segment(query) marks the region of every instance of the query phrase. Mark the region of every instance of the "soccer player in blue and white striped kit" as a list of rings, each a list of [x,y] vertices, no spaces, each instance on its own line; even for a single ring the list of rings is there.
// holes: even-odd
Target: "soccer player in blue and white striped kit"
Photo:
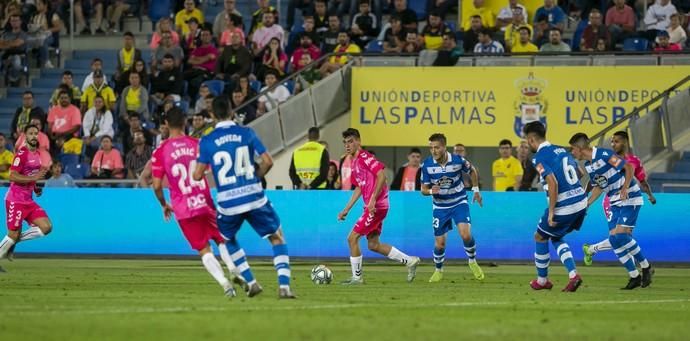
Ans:
[[[436,269],[428,282],[439,282],[443,276],[443,265],[445,258],[445,252],[447,233],[452,230],[455,223],[462,238],[465,252],[468,258],[468,264],[476,280],[484,280],[484,274],[476,261],[476,244],[470,230],[470,215],[467,195],[465,189],[462,173],[470,173],[473,184],[473,202],[477,202],[481,207],[482,199],[478,186],[478,175],[476,169],[463,157],[449,153],[446,148],[447,139],[442,133],[432,134],[429,139],[431,156],[423,162],[421,173],[421,191],[424,196],[433,196],[433,220],[432,224],[434,229],[435,245],[433,255]]]
[[[631,290],[641,286],[646,287],[652,283],[653,270],[636,241],[628,231],[635,227],[636,222],[640,209],[643,204],[643,199],[640,187],[634,178],[634,168],[612,150],[590,146],[590,141],[587,135],[583,133],[576,133],[570,140],[573,155],[579,160],[585,160],[585,168],[590,177],[593,188],[588,202],[589,206],[596,201],[603,192],[610,198],[611,212],[611,217],[606,217],[609,221],[609,240],[617,257],[626,269],[630,277],[628,284],[621,289]],[[642,275],[637,269],[634,261],[638,262],[642,269]]]
[[[580,183],[578,172],[578,164],[570,153],[564,147],[553,145],[546,140],[546,129],[541,122],[536,121],[527,124],[523,129],[528,144],[531,150],[535,154],[532,160],[547,193],[548,206],[538,224],[535,235],[535,262],[538,278],[530,282],[530,286],[535,290],[550,289],[554,286],[548,279],[548,269],[550,261],[549,240],[556,249],[561,261],[567,269],[569,281],[563,292],[575,292],[581,284],[582,280],[576,269],[575,263],[569,246],[563,239],[566,235],[574,230],[579,230],[586,214],[587,202],[586,194]]]
[[[274,255],[273,262],[278,275],[278,296],[282,299],[296,299],[290,288],[290,278],[291,274],[287,247],[278,216],[264,193],[260,179],[269,171],[273,163],[272,158],[252,128],[235,125],[228,100],[223,97],[217,97],[212,102],[213,112],[221,121],[217,123],[214,130],[200,140],[197,163],[193,175],[194,180],[199,181],[203,179],[206,169],[211,166],[217,189],[217,221],[220,232],[227,240],[226,245],[235,266],[249,286],[247,294],[252,297],[260,293],[262,289],[251,272],[245,253],[236,239],[236,235],[244,221],[248,221],[257,234],[271,243]],[[256,170],[254,166],[253,159],[255,155],[261,156],[262,161]]]

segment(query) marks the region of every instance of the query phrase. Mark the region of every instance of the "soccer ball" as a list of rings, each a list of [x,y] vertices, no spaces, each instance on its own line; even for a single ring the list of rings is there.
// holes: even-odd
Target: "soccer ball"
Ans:
[[[312,282],[318,285],[325,284],[330,284],[333,278],[333,274],[331,270],[324,265],[319,265],[312,268],[311,273],[311,278]]]

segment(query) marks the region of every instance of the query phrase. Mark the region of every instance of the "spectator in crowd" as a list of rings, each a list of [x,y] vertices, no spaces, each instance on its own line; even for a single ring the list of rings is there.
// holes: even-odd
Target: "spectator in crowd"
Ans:
[[[153,74],[151,82],[151,99],[155,104],[156,106],[160,106],[165,98],[171,95],[175,95],[181,97],[183,94],[184,78],[179,68],[175,66],[175,61],[173,55],[167,54],[163,57],[160,69]]]
[[[465,30],[462,34],[462,38],[465,51],[467,53],[473,52],[475,47],[479,42],[479,35],[483,28],[481,18],[478,14],[470,17],[470,30]]]
[[[607,41],[601,38],[600,37],[597,41],[597,44],[594,50],[596,52],[605,52],[609,50],[609,48],[607,45]]]
[[[424,43],[424,48],[431,50],[438,50],[442,47],[443,43],[443,38],[444,34],[453,32],[444,24],[441,13],[435,12],[431,12],[428,17],[427,24],[422,31],[421,38]]]
[[[521,178],[521,182],[519,187],[519,191],[532,191],[537,190],[533,186],[534,180],[538,177],[538,173],[534,166],[532,162],[532,156],[530,152],[529,147],[526,141],[522,140],[517,152],[518,159],[521,164],[523,172],[523,176]]]
[[[9,170],[12,164],[14,158],[14,154],[6,148],[7,141],[4,133],[0,133],[0,179],[5,180],[9,180]]]
[[[236,0],[224,0],[224,10],[216,15],[214,19],[213,26],[213,32],[217,35],[216,37],[220,38],[220,34],[224,31],[227,25],[226,20],[234,16],[240,18],[238,28],[242,29],[242,14],[236,8]]]
[[[460,4],[458,0],[426,0],[426,13],[431,13],[432,11],[436,11],[443,14],[450,13],[451,8],[456,7]]]
[[[669,32],[670,43],[679,45],[682,47],[685,43],[687,39],[687,35],[684,29],[681,25],[680,14],[675,13],[670,16],[670,25],[667,30],[668,34]]]
[[[160,133],[155,136],[155,142],[154,144],[155,148],[158,148],[164,140],[165,141],[169,136],[170,132],[166,122],[164,121],[160,123],[159,132]]]
[[[188,83],[188,88],[189,94],[192,98],[196,98],[197,93],[201,83],[207,80],[212,79],[219,53],[215,46],[213,46],[212,41],[213,37],[209,27],[204,27],[201,34],[202,40],[201,45],[192,50],[188,63],[190,67],[184,72],[184,78]]]
[[[253,98],[257,96],[258,94],[255,89],[251,87],[249,76],[240,75],[239,82],[238,81],[239,87],[246,101]]]
[[[250,123],[255,119],[257,115],[255,107],[252,105],[246,105],[239,109],[239,107],[244,104],[247,98],[243,93],[241,88],[237,86],[233,91],[231,95],[231,106],[235,114],[235,123],[242,125],[246,125]]]
[[[315,65],[309,66],[313,61],[310,54],[306,53],[300,56],[300,60],[297,67],[303,72],[298,76],[295,89],[295,93],[298,93],[312,86],[314,83],[322,78],[320,71]]]
[[[411,9],[407,8],[407,0],[392,0],[394,8],[393,9],[391,15],[397,15],[401,20],[402,25],[404,29],[409,30],[417,30],[417,14]],[[357,0],[350,0],[355,1]]]
[[[548,43],[550,35],[550,31],[556,28],[551,28],[549,24],[548,16],[544,14],[535,17],[535,23],[533,27],[534,31],[533,32],[533,41],[537,46],[541,46]],[[561,32],[563,30],[559,29]]]
[[[184,58],[184,52],[181,47],[173,42],[171,33],[163,32],[160,45],[156,48],[152,56],[151,67],[153,72],[157,71],[158,64],[162,62],[163,58],[167,55],[173,56],[174,64],[174,68],[179,68]]]
[[[407,155],[408,162],[398,169],[390,186],[390,190],[397,191],[419,191],[421,187],[421,152],[419,148],[412,148]]]
[[[370,7],[369,0],[350,0],[353,1],[358,1],[359,5],[359,12],[352,17],[351,31],[352,39],[360,48],[364,49],[365,47],[370,41],[375,39],[379,29],[379,24],[375,15],[370,12]]]
[[[176,30],[181,32],[183,36],[187,36],[189,33],[189,28],[187,24],[188,21],[193,18],[197,20],[197,23],[204,23],[205,21],[204,15],[202,11],[197,8],[194,0],[184,0],[184,9],[180,10],[175,16],[175,24]]]
[[[127,171],[127,179],[137,179],[141,174],[147,162],[151,159],[152,153],[152,147],[146,144],[145,136],[142,131],[136,131],[133,136],[134,148],[129,151],[126,155],[125,164]]]
[[[605,23],[611,35],[611,40],[613,44],[621,42],[635,33],[636,17],[634,10],[629,6],[627,5],[625,0],[613,0],[614,5],[606,11]]]
[[[476,15],[480,16],[482,25],[482,27],[487,28],[493,28],[496,22],[495,15],[489,7],[485,6],[484,0],[473,0],[473,6],[468,13],[463,13],[466,19],[463,21],[463,27],[464,31],[470,30],[470,20],[466,20]]]
[[[515,19],[514,17],[516,12],[519,13],[522,18],[521,23],[525,23],[529,22],[528,17],[527,9],[522,5],[518,3],[518,0],[508,0],[508,6],[502,8],[497,16],[496,27],[503,31],[505,31],[508,26],[515,23]]]
[[[420,40],[419,36],[417,32],[413,30],[406,32],[406,38],[402,48],[402,53],[419,53],[422,49],[422,44]]]
[[[459,143],[455,145],[453,149],[453,154],[460,156],[464,158],[465,158],[467,154],[465,145],[461,143]]]
[[[293,189],[325,189],[330,160],[329,154],[326,148],[318,142],[320,138],[320,133],[318,127],[311,127],[308,131],[308,141],[294,151],[290,165],[289,171],[289,175],[293,185]]]
[[[142,120],[141,116],[136,112],[132,111],[127,114],[127,127],[121,131],[125,154],[134,147],[133,137],[136,131],[142,131],[145,137],[146,143],[149,145],[154,145],[154,138],[148,129],[145,129]]]
[[[141,51],[135,47],[134,35],[130,32],[125,32],[123,37],[123,48],[117,52],[117,64],[115,74],[116,90],[121,90],[128,83],[128,78],[122,76],[133,67],[136,60],[142,59]]]
[[[434,62],[433,61],[433,66],[454,66],[457,62],[459,58],[463,53],[462,49],[456,45],[455,36],[452,32],[446,32],[443,36],[443,43],[442,47],[439,51],[437,56]]]
[[[219,58],[215,66],[215,78],[229,82],[231,86],[237,83],[240,77],[249,75],[252,65],[252,55],[248,48],[244,46],[243,42],[238,34],[233,34],[231,37],[231,45],[225,48]]]
[[[83,140],[86,147],[86,155],[90,157],[94,155],[98,148],[100,140],[104,136],[114,137],[113,120],[112,112],[106,107],[104,98],[98,95],[94,99],[94,105],[85,113],[83,121]]]
[[[607,47],[610,46],[610,37],[608,29],[602,24],[602,13],[597,9],[591,9],[589,16],[589,25],[584,29],[580,43],[580,47],[581,51],[595,51],[597,41],[600,39],[604,40]]]
[[[219,44],[219,48],[223,49],[224,47],[232,44],[232,35],[235,34],[239,35],[241,41],[245,41],[245,37],[244,32],[241,27],[242,17],[236,15],[232,15],[225,18],[225,25],[220,37]]]
[[[191,18],[186,22],[188,29],[187,33],[182,36],[182,41],[181,46],[184,52],[185,58],[189,56],[190,51],[191,51],[201,44],[201,29],[200,22],[195,18]]]
[[[288,89],[284,85],[280,84],[275,88],[267,92],[263,96],[259,97],[258,114],[259,116],[273,109],[278,105],[286,101],[291,95]],[[278,73],[274,70],[268,70],[265,74],[265,82],[266,86],[263,87],[260,92],[263,93],[275,85],[278,81]]]
[[[294,23],[295,15],[295,11],[298,9],[302,10],[302,15],[313,15],[314,11],[314,0],[288,0],[287,21],[287,30],[292,32]]]
[[[113,147],[112,138],[106,135],[102,137],[100,143],[101,147],[94,156],[91,166],[91,173],[93,178],[104,179],[122,179],[124,176],[124,167],[121,155],[119,151]]]
[[[280,41],[280,45],[283,46],[284,42],[284,32],[282,27],[275,23],[275,12],[268,12],[263,14],[263,27],[256,30],[252,36],[251,44],[253,53],[258,56],[260,55],[263,49],[270,41],[274,37]]]
[[[23,66],[21,56],[26,53],[26,45],[28,41],[28,36],[22,28],[22,22],[20,14],[10,14],[9,19],[11,29],[4,32],[0,38],[0,63],[5,66],[1,67],[6,71],[7,80],[11,83],[15,83],[19,81]]]
[[[317,60],[321,56],[321,52],[319,48],[314,44],[310,35],[304,32],[300,34],[300,44],[293,53],[292,58],[292,68],[291,72],[295,72],[301,70],[305,66],[312,62],[303,65],[302,55],[309,55],[311,60]]]
[[[257,72],[257,77],[260,81],[264,78],[263,76],[267,70],[275,70],[281,79],[284,76],[288,59],[287,54],[282,50],[279,39],[275,37],[270,40],[268,45],[263,49],[262,63]]]
[[[52,160],[50,153],[50,149],[51,147],[49,137],[41,130],[38,135],[38,149],[42,165],[46,165],[47,166],[51,164]],[[32,115],[29,124],[37,126],[42,128],[44,117],[42,116],[36,115]],[[26,137],[23,131],[22,131],[17,138],[15,144],[15,150],[23,146],[26,140]]]
[[[666,31],[659,31],[657,36],[658,40],[658,43],[654,50],[654,51],[659,52],[673,52],[682,51],[682,47],[679,44],[671,43],[669,33]]]
[[[53,150],[52,155],[57,155],[61,150],[63,144],[72,138],[77,136],[81,127],[81,113],[77,107],[71,104],[69,94],[65,91],[61,91],[58,95],[58,99],[59,105],[53,106],[49,111],[47,119],[48,125],[48,136]]]
[[[317,33],[315,29],[314,16],[308,16],[303,18],[303,23],[302,27],[303,31],[294,36],[290,42],[288,42],[288,46],[285,51],[289,54],[293,53],[296,48],[300,45],[302,37],[305,35],[309,36],[312,43],[319,46],[320,40],[320,33]]]
[[[553,29],[549,31],[549,43],[542,45],[540,51],[543,52],[571,52],[571,49],[569,45],[565,43],[561,40],[561,31],[558,29]]]
[[[537,9],[535,13],[535,18],[546,18],[548,25],[548,29],[558,28],[562,31],[564,30],[566,21],[566,15],[562,9],[556,5],[556,0],[544,0],[544,6]],[[536,19],[534,25],[536,26],[538,22]],[[548,33],[544,32],[544,35],[548,36]]]
[[[466,148],[463,143],[459,143],[454,146],[453,150],[453,154],[460,156],[467,159],[467,155]],[[473,187],[471,176],[469,173],[461,172],[463,180],[464,186],[467,190]],[[475,185],[481,187],[480,183]]]
[[[341,190],[349,191],[354,188],[352,181],[351,183],[351,178],[353,163],[353,158],[347,153],[340,157],[339,168],[339,175],[341,186]]]
[[[102,70],[96,70],[94,73],[93,82],[86,90],[82,96],[81,105],[81,111],[85,112],[93,107],[95,98],[100,97],[104,101],[107,110],[115,111],[116,99],[113,89],[104,81],[104,76]]]
[[[58,87],[53,93],[50,100],[51,105],[58,105],[59,98],[58,97],[60,91],[64,90],[68,91],[68,94],[70,98],[70,102],[76,106],[80,106],[80,103],[82,94],[79,88],[73,82],[73,73],[69,70],[67,70],[62,73],[61,83]]]
[[[511,24],[506,27],[505,26],[504,39],[507,48],[510,49],[515,45],[519,43],[520,39],[520,27],[528,27],[532,34],[532,27],[524,20],[524,16],[521,8],[516,8],[513,14],[513,20]],[[530,39],[532,39],[532,35],[530,35]]]
[[[671,0],[658,0],[648,8],[643,21],[646,26],[647,31],[646,36],[648,40],[653,41],[659,31],[666,31],[670,25],[670,16],[677,13],[677,9],[671,2]]]
[[[500,140],[499,149],[500,158],[494,161],[492,165],[492,175],[494,179],[494,191],[500,192],[505,191],[514,191],[520,188],[523,172],[523,170],[519,160],[512,155],[512,143],[509,139]]]
[[[106,11],[106,15],[109,23],[110,29],[113,33],[117,33],[119,31],[115,28],[120,24],[120,18],[125,14],[129,12],[136,12],[136,10],[140,5],[139,0],[115,0],[111,2]]]
[[[314,21],[314,27],[315,31],[320,35],[328,31],[329,25],[329,16],[327,10],[327,0],[315,0],[315,12],[313,17]],[[336,12],[336,16],[338,15]],[[306,17],[305,22],[306,24]]]
[[[271,6],[269,0],[257,0],[257,4],[259,8],[252,14],[252,20],[249,32],[250,32],[250,42],[254,33],[257,30],[263,27],[263,15],[266,13],[271,13],[277,15],[278,13],[275,7]],[[274,17],[274,22],[278,21],[278,17]]]
[[[150,115],[148,107],[148,102],[149,98],[148,91],[141,85],[140,76],[138,73],[130,73],[129,78],[129,86],[125,87],[120,95],[120,98],[118,111],[120,119],[125,120],[130,112],[135,112],[140,115],[143,119],[148,120],[150,119]]]
[[[84,93],[88,88],[94,82],[93,77],[94,73],[97,69],[102,71],[103,63],[101,59],[99,58],[94,58],[91,63],[91,73],[88,74],[84,80],[83,84],[81,88],[81,92]],[[107,75],[103,74],[103,80],[106,84],[107,82]]]
[[[152,36],[149,46],[151,50],[155,50],[161,45],[163,38],[164,34],[168,33],[170,35],[172,46],[180,46],[180,37],[178,33],[172,28],[172,22],[170,18],[164,17],[156,24],[156,29]],[[229,0],[234,1],[236,0]]]
[[[148,89],[151,79],[150,75],[146,68],[146,63],[141,59],[137,59],[134,64],[134,67],[128,71],[123,75],[125,79],[129,79],[129,73],[138,73],[140,77],[140,82],[143,87]]]
[[[406,33],[403,29],[400,17],[396,15],[392,15],[389,21],[391,26],[384,32],[383,47],[383,53],[399,53],[402,51],[402,47],[406,38]]]
[[[320,69],[322,76],[325,77],[330,74],[338,70],[347,63],[349,58],[346,54],[351,53],[360,53],[361,49],[355,44],[350,41],[350,37],[347,31],[342,30],[339,34],[338,39],[338,44],[332,52],[340,54],[331,57],[328,62],[324,63]]]
[[[32,16],[28,25],[29,41],[29,48],[37,48],[39,53],[39,64],[48,69],[55,68],[49,58],[49,48],[54,45],[56,37],[59,38],[59,33],[62,28],[62,22],[58,15],[52,10],[46,0],[36,0],[36,13]]]
[[[62,173],[62,169],[63,165],[59,160],[55,159],[50,167],[51,177],[45,181],[45,187],[60,188],[72,188],[77,187],[74,182],[74,181],[70,174]]]
[[[328,173],[326,179],[326,185],[325,189],[330,190],[339,190],[341,187],[340,179],[338,175],[338,165],[335,161],[330,161],[329,164]]]
[[[74,14],[77,27],[83,27],[79,34],[85,35],[92,34],[92,29],[95,28],[95,34],[105,34],[102,28],[104,15],[104,1],[96,0],[76,0],[74,3]],[[93,26],[90,25],[88,18],[91,17]],[[78,31],[76,27],[74,31]],[[84,11],[87,14],[85,17]]]
[[[206,122],[206,116],[202,113],[195,113],[192,118],[192,124],[191,129],[190,136],[198,139],[210,133],[215,128],[211,122]]]
[[[323,43],[322,50],[324,54],[331,53],[335,48],[338,44],[338,37],[340,33],[341,29],[341,23],[339,17],[335,14],[330,14],[328,17],[328,31],[324,32],[322,38]]]
[[[34,98],[33,94],[29,89],[23,93],[22,100],[22,106],[16,110],[10,125],[12,139],[17,139],[23,132],[25,127],[30,124],[31,118],[38,116],[40,120],[39,128],[44,126],[45,116],[44,110],[40,107],[34,105]]]
[[[529,27],[524,26],[519,29],[520,36],[519,40],[516,44],[511,47],[511,53],[535,53],[539,51],[539,48],[530,41],[532,33]]]
[[[474,49],[474,53],[479,54],[500,54],[504,53],[504,49],[502,45],[498,42],[492,39],[492,34],[491,30],[487,28],[483,28],[479,33],[478,42]]]
[[[204,83],[203,83],[199,89],[198,99],[195,104],[193,112],[195,113],[199,113],[206,110],[208,108],[206,99],[210,97],[215,97],[211,92],[208,86]]]

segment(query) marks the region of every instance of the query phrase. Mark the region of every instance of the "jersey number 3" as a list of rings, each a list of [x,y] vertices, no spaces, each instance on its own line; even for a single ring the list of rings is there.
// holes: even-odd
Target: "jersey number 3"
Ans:
[[[213,161],[215,166],[220,166],[217,178],[220,186],[224,186],[233,184],[237,182],[237,177],[243,176],[247,179],[253,179],[255,170],[250,158],[248,146],[242,146],[235,149],[234,167],[234,171],[233,173],[233,159],[228,151],[219,151],[213,155]]]

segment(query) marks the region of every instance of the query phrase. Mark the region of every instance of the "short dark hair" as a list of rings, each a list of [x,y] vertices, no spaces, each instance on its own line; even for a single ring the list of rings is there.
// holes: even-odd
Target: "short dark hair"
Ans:
[[[128,31],[124,33],[123,36],[126,37],[132,37],[130,38],[134,39],[134,36],[132,32]]]
[[[499,142],[499,146],[508,145],[512,147],[512,142],[508,139],[503,139]]]
[[[0,137],[6,138],[6,135],[4,133],[0,132]]]
[[[175,59],[173,55],[169,53],[166,53],[163,57],[162,59],[170,59],[174,60]]]
[[[473,15],[469,18],[472,19],[480,19],[480,20],[482,19],[480,15]]]
[[[27,94],[32,96],[33,98],[34,96],[34,95],[32,91],[28,90],[26,90],[23,94],[23,95],[27,95]]]
[[[71,97],[69,92],[63,89],[61,89],[58,93],[58,99],[64,94],[68,96],[69,97]]]
[[[531,35],[532,31],[531,30],[528,26],[523,26],[519,27],[518,31],[526,30],[528,33],[528,35]]]
[[[184,126],[186,118],[185,115],[180,108],[176,107],[172,107],[166,114],[164,119],[169,127],[182,129]]]
[[[409,155],[415,153],[422,155],[421,154],[421,150],[419,148],[415,147],[411,148],[408,154]]]
[[[357,139],[361,139],[360,134],[358,130],[354,128],[349,128],[342,132],[342,135],[343,139],[346,139],[350,137],[353,137]]]
[[[627,141],[629,141],[629,136],[627,132],[625,131],[618,131],[614,133],[613,136],[616,136],[625,139]]]
[[[65,70],[62,74],[62,76],[68,75],[72,77],[73,77],[73,73],[69,70]]]
[[[401,16],[396,13],[397,14],[392,14],[389,19],[389,22],[396,21],[401,21]]]
[[[585,147],[589,145],[590,141],[588,136],[584,133],[576,133],[570,138],[569,143],[571,145],[577,145],[580,147]]]
[[[91,65],[92,64],[94,64],[96,62],[101,62],[102,64],[102,59],[97,57],[97,58],[92,59]]]
[[[438,142],[442,143],[443,146],[446,146],[447,142],[447,140],[444,134],[438,133],[434,133],[429,137],[429,141],[432,142]]]
[[[225,96],[220,96],[213,99],[212,105],[212,109],[215,116],[222,120],[224,120],[230,117],[230,106],[228,101]]]
[[[460,147],[465,147],[465,145],[461,143],[457,143],[456,145],[455,143],[455,147],[462,146]]]
[[[137,119],[141,119],[141,117],[139,113],[135,111],[127,111],[127,115],[129,119],[136,117]]]
[[[491,29],[486,27],[479,30],[479,34],[488,35],[488,36],[492,36],[492,32],[493,33]]]
[[[31,124],[30,124],[26,126],[25,125],[24,132],[25,134],[29,132],[27,131],[32,128],[34,128],[38,131],[40,132],[41,130],[39,126]]]
[[[279,78],[279,74],[277,70],[270,68],[264,72],[264,77],[269,76],[267,75],[272,75],[276,77],[277,78]]]
[[[107,135],[103,135],[100,139],[99,143],[100,142],[101,142],[106,139],[108,139],[112,142],[113,140],[111,136]],[[135,132],[136,134],[136,131]]]
[[[320,132],[318,127],[312,127],[308,129],[308,138],[311,140],[318,140],[320,136]]]
[[[369,2],[369,0],[359,0],[358,4],[361,5],[363,4],[370,5]]]
[[[525,136],[529,135],[530,134],[534,134],[538,137],[541,138],[545,138],[546,134],[546,130],[544,125],[539,121],[534,121],[527,124],[523,127],[523,132]]]

